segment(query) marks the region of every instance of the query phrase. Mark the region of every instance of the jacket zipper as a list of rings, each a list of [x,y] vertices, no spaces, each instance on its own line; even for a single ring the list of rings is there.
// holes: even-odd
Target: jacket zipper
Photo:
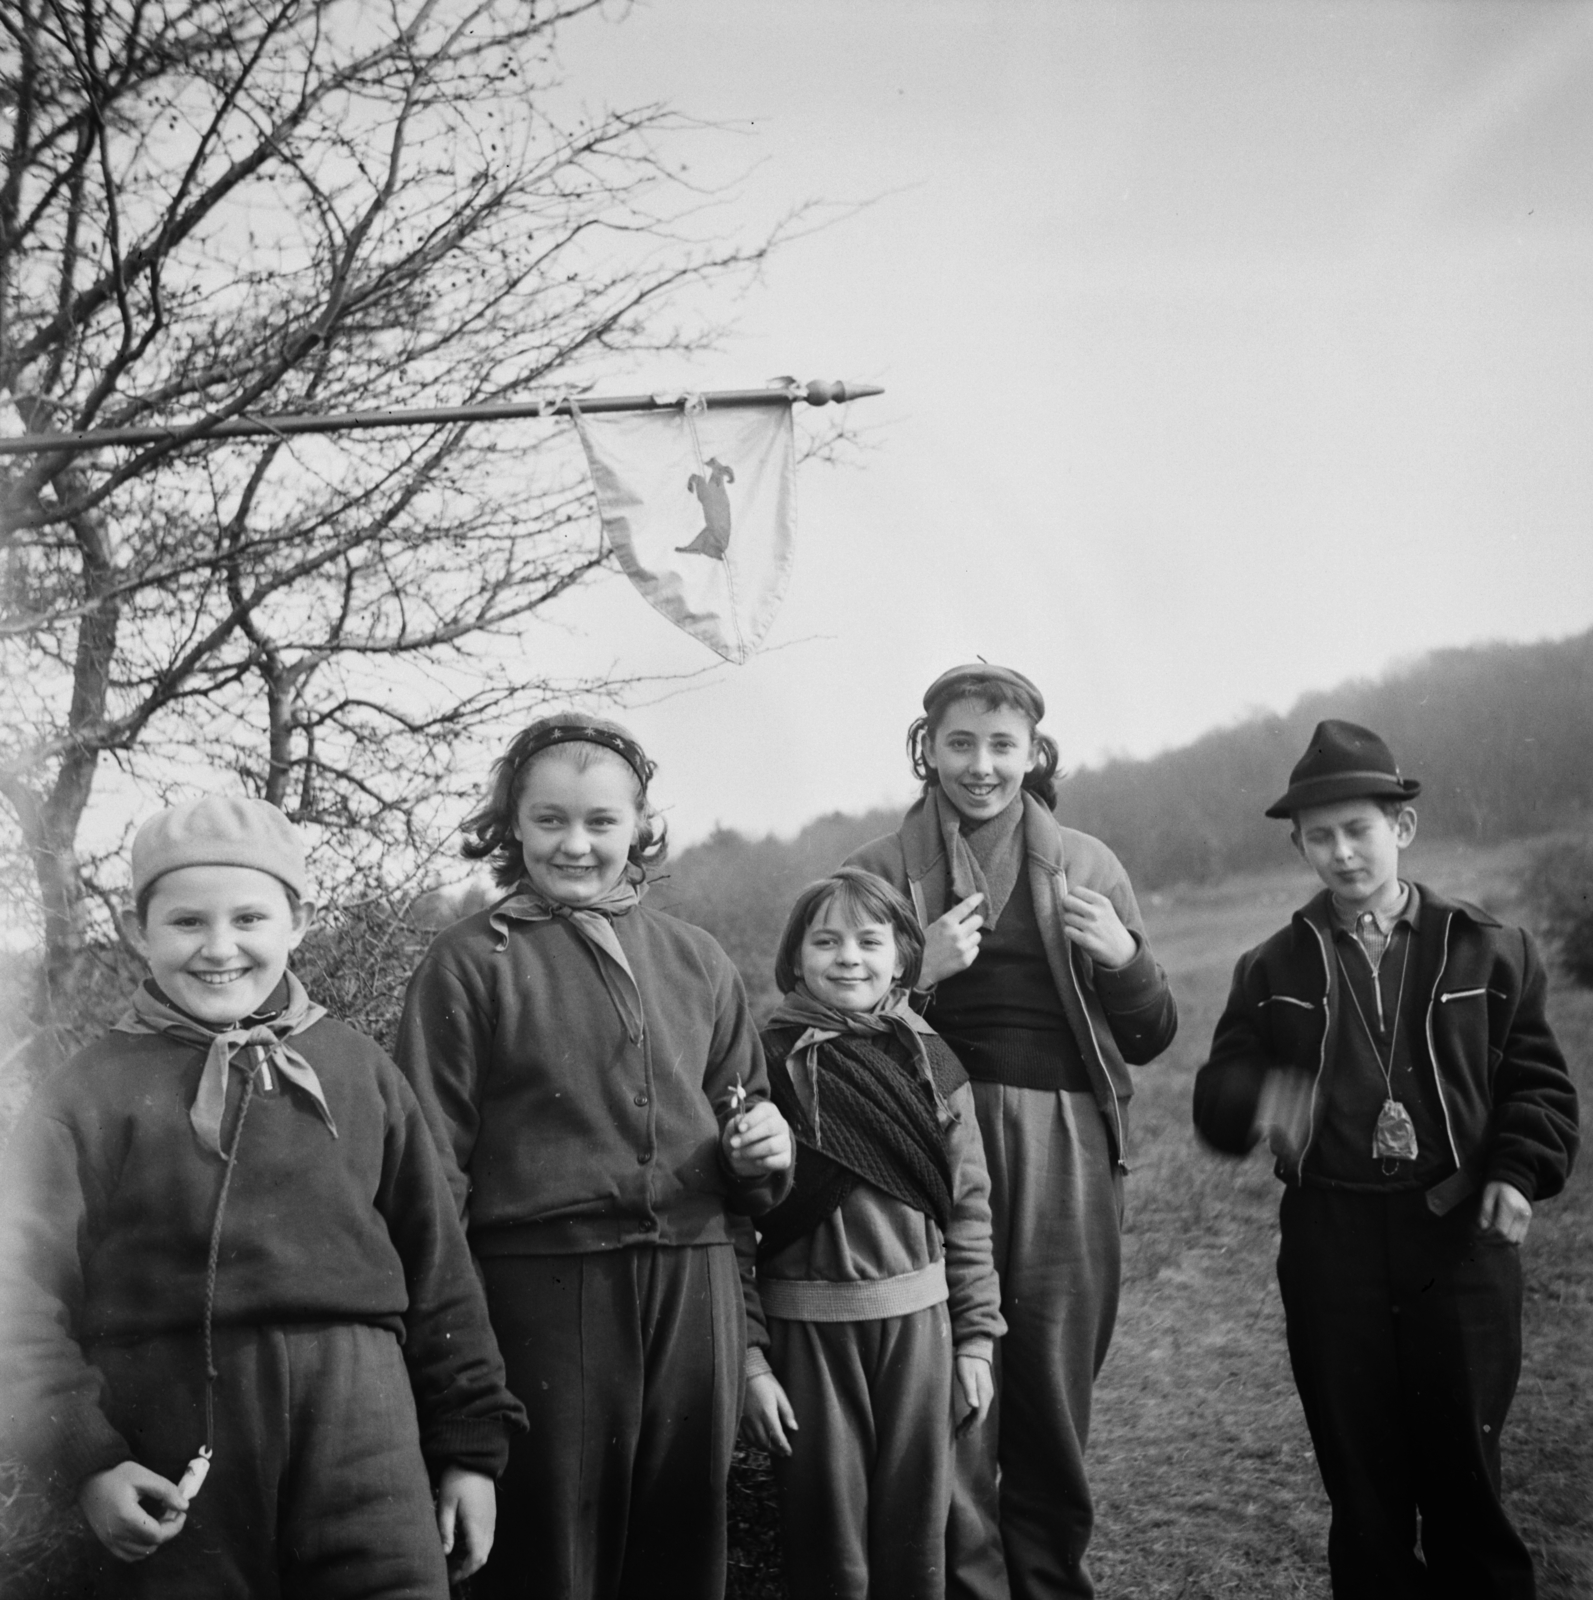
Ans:
[[[1436,1047],[1433,1023],[1436,1006],[1439,1002],[1439,987],[1447,964],[1448,944],[1453,917],[1451,912],[1444,923],[1440,962],[1427,1012],[1425,1031],[1438,1099],[1443,1113],[1448,1141],[1457,1170],[1462,1166],[1454,1137],[1450,1115],[1443,1089],[1441,1072]],[[1443,997],[1446,1001],[1459,995]]]
[[[1313,1083],[1313,1091],[1310,1104],[1307,1140],[1296,1163],[1296,1179],[1302,1179],[1304,1162],[1314,1142],[1316,1101],[1326,1064],[1326,1050],[1330,1019],[1331,968],[1327,948],[1319,930],[1309,920],[1307,924],[1317,941],[1324,971],[1323,1025],[1319,1051],[1319,1063]]]
[[[1071,946],[1064,941],[1064,947],[1069,973],[1101,1072],[1111,1095],[1118,1147],[1118,1165],[1123,1171],[1127,1172],[1126,1147],[1119,1100],[1116,1090],[1099,1044],[1071,955]]]

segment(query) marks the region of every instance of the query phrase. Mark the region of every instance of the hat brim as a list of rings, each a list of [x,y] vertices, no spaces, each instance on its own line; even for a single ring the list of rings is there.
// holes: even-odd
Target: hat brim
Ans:
[[[1265,817],[1277,819],[1290,819],[1301,810],[1346,800],[1362,798],[1383,798],[1411,800],[1419,795],[1421,788],[1419,780],[1399,779],[1382,775],[1340,774],[1305,780],[1292,785],[1285,794],[1265,810]]]

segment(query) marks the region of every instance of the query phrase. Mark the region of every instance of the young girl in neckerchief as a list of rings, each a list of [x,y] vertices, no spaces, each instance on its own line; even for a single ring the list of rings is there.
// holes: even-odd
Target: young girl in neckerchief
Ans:
[[[1100,840],[1061,825],[1053,814],[1058,746],[1039,730],[1044,700],[1031,680],[1008,668],[978,663],[948,670],[931,685],[908,735],[909,754],[924,791],[897,831],[864,847],[851,860],[908,894],[926,938],[918,989],[926,1018],[956,1051],[969,1075],[990,1174],[994,1254],[1007,1330],[998,1350],[996,1417],[959,1440],[948,1539],[948,1590],[952,1595],[1041,1597],[1093,1595],[1085,1554],[1094,1516],[1084,1467],[1093,1380],[1107,1352],[1117,1308],[1129,1063],[1146,1063],[1168,1046],[1176,1029],[1176,1004],[1148,947],[1128,876]]]
[[[805,889],[792,909],[775,968],[784,998],[763,1035],[774,1100],[790,1121],[802,1153],[791,1197],[759,1220],[757,1287],[747,1296],[752,1337],[744,1425],[749,1441],[771,1452],[779,1492],[785,1574],[791,1597],[933,1600],[944,1592],[953,1410],[965,1432],[982,1424],[992,1398],[991,1357],[1003,1325],[991,1255],[987,1173],[968,1080],[951,1052],[905,1000],[918,971],[924,941],[909,903],[883,880],[849,867]]]
[[[588,1597],[671,1595],[719,1600],[725,1583],[727,1471],[740,1411],[744,1346],[741,1294],[728,1216],[764,1212],[790,1186],[790,1131],[768,1098],[762,1051],[737,972],[710,935],[640,902],[648,866],[662,855],[663,831],[647,801],[653,765],[630,734],[612,722],[572,714],[540,719],[517,735],[494,768],[482,806],[466,822],[466,855],[489,860],[506,897],[436,938],[408,989],[397,1053],[444,1151],[514,1393],[526,1403],[531,1432],[515,1443],[500,1490],[499,1546],[474,1585],[478,1595]]]

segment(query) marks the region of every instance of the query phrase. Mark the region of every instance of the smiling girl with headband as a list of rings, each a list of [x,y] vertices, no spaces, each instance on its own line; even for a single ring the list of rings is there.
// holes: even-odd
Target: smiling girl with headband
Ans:
[[[741,1405],[744,1315],[728,1215],[761,1213],[785,1195],[793,1156],[788,1127],[768,1099],[763,1057],[742,985],[728,958],[708,933],[640,903],[648,868],[662,856],[663,831],[647,801],[653,765],[625,729],[598,718],[568,715],[539,720],[518,734],[494,768],[483,805],[466,821],[466,855],[490,861],[506,897],[437,937],[410,984],[397,1052],[444,1150],[514,1392],[526,1402],[532,1431],[516,1443],[500,1491],[499,1545],[473,1590],[480,1596],[661,1594],[720,1600],[725,1582],[727,1472]]]

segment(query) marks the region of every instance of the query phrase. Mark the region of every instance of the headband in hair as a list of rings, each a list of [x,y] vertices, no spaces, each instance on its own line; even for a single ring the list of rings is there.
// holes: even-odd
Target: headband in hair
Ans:
[[[607,749],[621,757],[636,775],[645,792],[654,768],[637,742],[617,726],[573,716],[569,719],[550,719],[527,730],[530,736],[520,756],[518,770],[522,770],[535,755],[549,748],[574,743],[589,743]]]

